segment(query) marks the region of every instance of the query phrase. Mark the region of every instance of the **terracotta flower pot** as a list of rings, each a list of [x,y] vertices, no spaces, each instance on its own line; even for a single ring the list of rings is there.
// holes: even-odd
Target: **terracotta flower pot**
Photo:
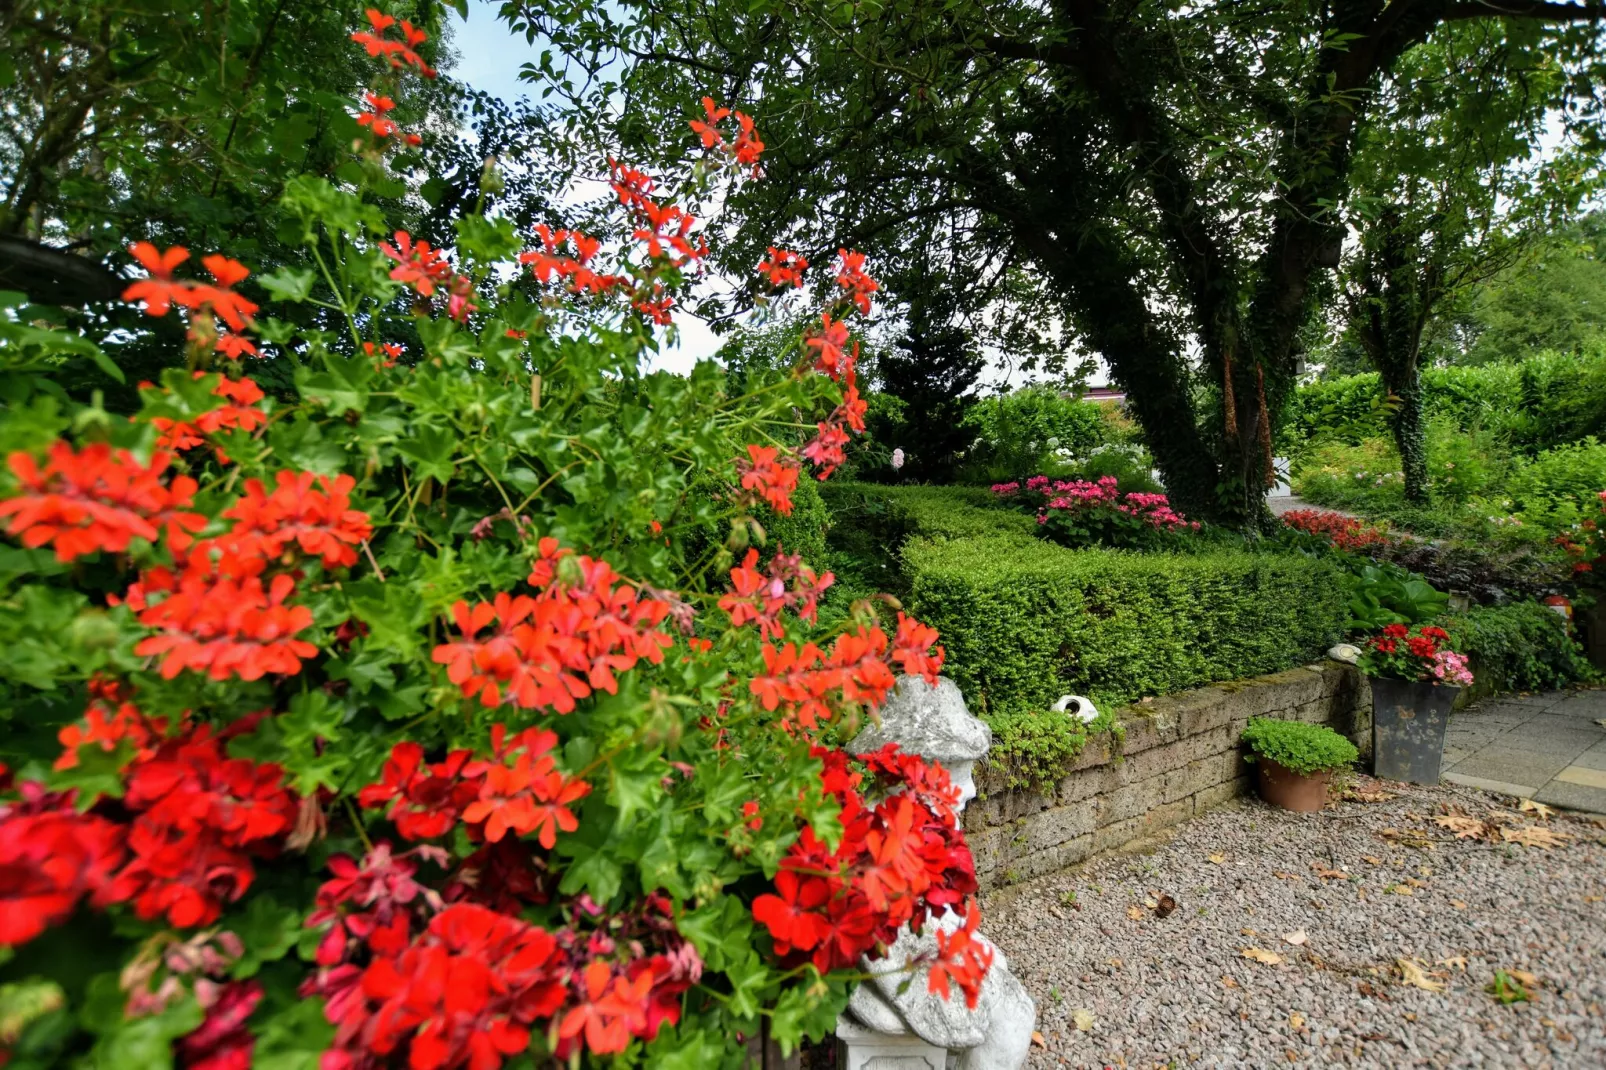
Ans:
[[[1268,803],[1297,812],[1314,812],[1323,809],[1327,802],[1331,770],[1324,770],[1305,775],[1295,773],[1278,763],[1262,756],[1256,756],[1259,795]]]

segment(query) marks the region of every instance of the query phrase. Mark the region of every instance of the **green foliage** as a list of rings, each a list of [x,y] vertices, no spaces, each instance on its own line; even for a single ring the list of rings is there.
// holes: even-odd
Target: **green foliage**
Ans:
[[[966,482],[989,484],[1036,474],[1066,474],[1068,464],[1083,458],[1106,441],[1109,433],[1103,406],[1074,398],[1051,386],[1031,386],[979,400],[965,418],[978,437],[961,475]]]
[[[1442,615],[1448,605],[1448,595],[1437,590],[1421,576],[1389,563],[1364,563],[1358,558],[1355,569],[1346,578],[1345,584],[1349,595],[1350,630],[1374,632],[1390,624],[1426,624]]]
[[[1548,533],[1561,531],[1595,515],[1599,508],[1599,494],[1606,486],[1606,445],[1591,435],[1578,442],[1549,449],[1528,460],[1516,463],[1503,490],[1503,497],[1510,502],[1509,511],[1530,525]]]
[[[946,539],[914,538],[902,549],[911,610],[941,629],[948,653],[948,671],[959,682],[972,706],[988,717],[1044,709],[1065,693],[1091,694],[1126,700],[1284,669],[1317,656],[1342,634],[1346,611],[1339,571],[1331,563],[1298,555],[1225,550],[1199,554],[1137,554],[1114,551],[1072,551],[1048,543],[1003,536]]]
[[[1295,773],[1302,775],[1345,768],[1359,759],[1358,750],[1351,741],[1327,726],[1257,717],[1251,719],[1241,738],[1251,751],[1246,759],[1252,762],[1258,757],[1272,761]]]
[[[1569,687],[1598,677],[1571,634],[1569,626],[1557,613],[1536,602],[1520,602],[1498,607],[1477,607],[1445,620],[1455,648],[1468,656],[1479,686],[1494,691],[1542,691]]]

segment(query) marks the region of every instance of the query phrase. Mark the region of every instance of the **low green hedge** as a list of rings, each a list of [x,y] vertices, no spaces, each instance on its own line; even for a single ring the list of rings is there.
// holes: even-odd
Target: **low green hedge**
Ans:
[[[1506,691],[1538,691],[1559,689],[1594,680],[1597,675],[1560,616],[1537,602],[1520,602],[1498,607],[1475,607],[1444,622],[1456,649],[1468,655],[1478,694]]]
[[[1315,659],[1343,634],[1347,611],[1338,569],[1328,562],[1300,555],[1225,549],[1199,554],[1143,554],[1104,550],[1077,551],[1008,536],[949,539],[912,538],[901,551],[911,611],[940,630],[948,652],[947,672],[960,684],[972,708],[991,717],[1042,710],[1065,693],[1080,693],[1105,704],[1277,671]]]

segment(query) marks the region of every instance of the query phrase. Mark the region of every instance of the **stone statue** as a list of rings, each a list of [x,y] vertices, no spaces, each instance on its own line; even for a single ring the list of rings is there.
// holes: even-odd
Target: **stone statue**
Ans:
[[[864,962],[873,978],[856,989],[837,1027],[842,1070],[945,1070],[952,1054],[959,1070],[1018,1070],[1026,1061],[1037,1014],[1034,1002],[1008,968],[1004,955],[994,947],[994,958],[975,1010],[969,1009],[956,990],[950,1000],[927,992],[923,970],[910,971],[909,962],[936,951],[935,930],[953,931],[961,925],[960,916],[950,911],[928,922],[922,936],[904,928],[884,959]],[[943,764],[960,793],[959,809],[975,796],[974,765],[989,749],[992,735],[987,725],[970,714],[958,686],[944,677],[934,687],[918,676],[904,675],[882,710],[880,724],[863,730],[848,746],[854,754],[870,753],[893,741],[906,751]]]

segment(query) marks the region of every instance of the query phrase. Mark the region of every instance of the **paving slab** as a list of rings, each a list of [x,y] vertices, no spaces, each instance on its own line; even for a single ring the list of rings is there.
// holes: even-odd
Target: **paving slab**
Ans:
[[[1501,697],[1474,704],[1453,715],[1447,732],[1444,767],[1446,780],[1466,786],[1531,798],[1557,806],[1606,814],[1606,689]]]
[[[1532,786],[1482,778],[1453,772],[1443,773],[1443,780],[1458,785],[1520,798],[1531,798],[1537,789]]]
[[[1538,801],[1557,807],[1606,815],[1606,789],[1579,784],[1566,782],[1556,779],[1539,789],[1532,797]]]
[[[1514,752],[1492,754],[1482,752],[1458,763],[1447,771],[1480,778],[1520,784],[1543,785],[1570,764],[1569,758],[1561,757],[1547,760],[1542,756],[1521,754]]]

